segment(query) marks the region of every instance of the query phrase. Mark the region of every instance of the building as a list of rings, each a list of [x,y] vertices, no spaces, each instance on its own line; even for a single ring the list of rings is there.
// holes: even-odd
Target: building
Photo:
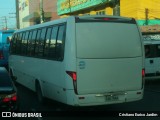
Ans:
[[[18,23],[19,21],[19,28],[23,28],[29,26],[37,24],[48,21],[56,19],[60,18],[59,17],[57,14],[57,7],[56,9],[57,0],[17,0],[18,4],[17,2],[18,7],[18,11],[17,15],[19,16],[18,19],[19,17]]]
[[[131,17],[135,18],[138,22],[139,25],[151,25],[160,24],[160,0],[120,0],[120,15],[122,16]]]
[[[58,0],[57,5],[58,10],[57,10],[58,12],[58,16],[59,14],[62,18],[63,17],[71,15],[94,15],[98,14],[113,15],[119,15],[119,0]]]
[[[20,28],[23,28],[32,25],[60,18],[61,17],[66,17],[72,15],[102,15],[100,14],[109,15],[118,15],[126,17],[132,17],[136,19],[139,25],[151,25],[160,24],[160,0],[19,0],[18,7],[19,18],[19,22]]]
[[[58,15],[61,15],[59,16],[64,17],[70,15],[93,15],[97,14],[114,15],[118,15],[126,17],[132,17],[136,19],[139,25],[149,25],[160,24],[160,0],[58,0],[57,7],[58,5]]]
[[[153,33],[160,33],[160,25],[142,25],[144,26],[140,26],[140,28],[141,32],[150,34]]]

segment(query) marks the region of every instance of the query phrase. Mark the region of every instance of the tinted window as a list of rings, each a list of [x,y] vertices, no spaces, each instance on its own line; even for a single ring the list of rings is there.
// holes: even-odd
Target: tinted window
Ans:
[[[46,28],[43,28],[41,34],[41,36],[39,42],[39,56],[42,57],[43,57],[44,52],[45,38],[46,32]]]
[[[51,26],[40,28],[36,30],[32,30],[19,33],[15,34],[14,34],[13,38],[12,51],[14,51],[14,53],[21,55],[23,55],[31,57],[36,57],[46,59],[59,60],[59,61],[63,60],[64,52],[64,48],[65,30],[65,24],[61,24],[59,25]]]
[[[41,29],[39,29],[37,33],[36,41],[35,46],[35,56],[37,56],[38,58],[39,50],[39,41],[41,34]]]
[[[37,30],[33,30],[35,31],[32,31],[32,36],[29,41],[28,55],[30,56],[34,56],[35,50],[35,41],[37,33]]]
[[[58,28],[57,26],[56,26],[52,28],[52,32],[51,37],[49,50],[48,54],[48,58],[55,59],[56,59],[56,50],[55,52],[56,48],[56,40]]]
[[[64,49],[64,36],[65,26],[63,25],[64,26],[60,26],[59,28],[57,40],[56,48],[56,52],[57,56],[56,54],[58,60],[62,60],[63,59]]]
[[[27,55],[27,50],[28,42],[28,38],[29,32],[25,32],[23,36],[22,43],[22,53],[20,54],[24,55]]]
[[[19,33],[17,37],[17,43],[16,41],[17,46],[16,44],[17,48],[16,46],[16,52],[17,54],[21,54],[21,49],[22,37],[22,33]]]
[[[11,50],[12,54],[15,54],[16,52],[16,46],[17,34],[14,34],[11,42]]]
[[[44,57],[48,57],[49,48],[50,46],[50,42],[51,36],[52,28],[48,28],[47,31],[45,43],[44,53]]]
[[[145,57],[148,58],[153,58],[160,57],[160,45],[154,44],[150,45],[145,45]]]
[[[32,37],[33,31],[31,31],[29,32],[28,45],[28,49],[27,54],[30,56],[31,55],[30,50],[31,52],[32,42]]]
[[[117,23],[118,24],[110,22],[112,23],[101,22],[93,23],[84,22],[82,23],[77,23],[76,26],[76,39],[77,53],[77,57],[82,58],[122,58],[135,57],[142,56],[141,43],[141,38],[139,32],[137,28],[137,25],[133,24]]]

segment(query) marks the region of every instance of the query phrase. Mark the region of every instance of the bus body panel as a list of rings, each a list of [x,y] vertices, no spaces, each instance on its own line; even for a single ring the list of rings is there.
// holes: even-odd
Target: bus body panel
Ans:
[[[118,21],[114,23],[110,22],[89,22],[91,23],[85,22],[76,23],[76,27],[77,59],[77,88],[78,94],[87,94],[111,92],[124,91],[140,90],[142,87],[142,76],[143,58],[143,54],[141,36],[139,32],[136,24],[122,23],[118,22]]]
[[[77,84],[78,94],[84,94],[103,93],[108,92],[127,91],[140,90],[142,87],[142,66],[141,68],[142,61],[142,57],[137,57],[139,58],[133,58],[105,59],[78,59],[77,62]],[[84,66],[80,65],[83,61]]]
[[[110,92],[106,93],[92,94],[76,95],[76,97],[74,91],[70,90],[69,89],[66,93],[67,97],[67,104],[75,106],[85,106],[102,105],[115,104],[120,103],[131,102],[141,100],[143,98],[142,93],[143,95],[143,90],[130,91],[124,92]],[[137,93],[141,93],[142,94],[137,94]],[[112,96],[114,97],[111,97]]]
[[[10,60],[11,58],[10,64],[14,63],[12,66],[14,72],[14,76],[18,76],[16,81],[23,85],[32,90],[35,91],[35,80],[39,80],[40,83],[42,88],[43,94],[43,95],[48,97],[48,98],[63,102],[66,102],[66,95],[62,95],[66,92],[62,90],[65,88],[64,69],[64,63],[62,62],[53,62],[49,60],[44,61],[43,59],[31,58],[26,57],[22,56],[11,56]],[[33,68],[31,69],[24,69],[26,68]],[[53,68],[57,70],[56,71],[54,70],[53,69]],[[19,69],[14,69],[14,68],[18,68]],[[39,73],[43,73],[44,74],[39,74]]]
[[[67,90],[71,90],[74,91],[73,88],[74,90],[73,86],[73,82],[69,75],[66,72],[67,71],[76,71],[77,67],[76,66],[76,60],[77,62],[76,55],[76,43],[75,38],[76,40],[75,31],[76,31],[75,28],[75,18],[73,17],[69,17],[67,22],[66,33],[65,49],[64,59],[64,63],[66,63],[65,65],[65,80],[66,88]]]

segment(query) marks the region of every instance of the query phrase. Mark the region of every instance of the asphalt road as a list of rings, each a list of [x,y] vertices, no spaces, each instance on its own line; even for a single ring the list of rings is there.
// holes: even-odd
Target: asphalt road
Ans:
[[[140,118],[145,120],[147,119],[151,120],[151,118],[154,119],[160,119],[160,79],[156,79],[158,80],[147,80],[145,83],[144,97],[142,100],[128,103],[101,106],[91,107],[71,107],[54,101],[48,100],[45,101],[47,102],[43,105],[39,105],[36,98],[36,94],[23,86],[18,84],[17,87],[19,92],[20,98],[20,112],[41,112],[46,114],[50,116],[48,117],[44,117],[46,116],[35,118],[25,118],[28,120],[51,120],[60,119],[58,120],[64,119],[68,119],[67,113],[69,115],[69,119],[74,119],[76,116],[76,120],[81,119],[81,117],[88,117],[99,119],[103,119],[106,117],[108,118],[106,119],[113,118],[115,113],[116,117],[119,116],[116,114],[127,113],[133,113],[137,112],[138,114],[141,113],[151,113],[158,114],[158,117],[142,117]],[[129,119],[133,119],[135,118],[131,118]]]

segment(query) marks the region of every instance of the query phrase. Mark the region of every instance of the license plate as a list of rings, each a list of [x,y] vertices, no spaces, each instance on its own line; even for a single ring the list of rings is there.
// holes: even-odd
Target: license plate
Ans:
[[[106,101],[118,101],[119,99],[120,98],[116,95],[112,96],[106,96]]]

